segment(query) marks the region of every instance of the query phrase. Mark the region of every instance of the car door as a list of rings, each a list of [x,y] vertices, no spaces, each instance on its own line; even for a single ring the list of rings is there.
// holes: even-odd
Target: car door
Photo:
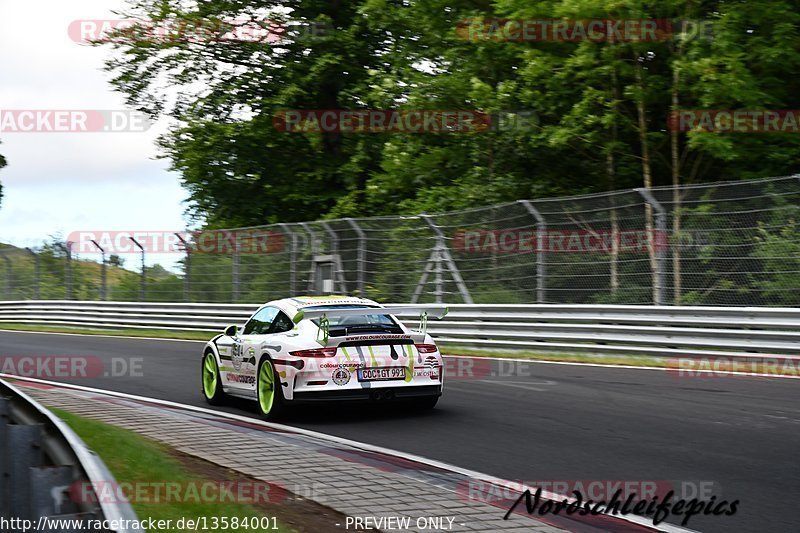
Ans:
[[[278,309],[270,306],[261,309],[248,320],[239,336],[234,341],[231,351],[231,369],[224,377],[226,386],[247,393],[255,393],[257,358],[260,354],[258,348],[263,341],[265,335],[269,333],[273,322],[278,313]]]

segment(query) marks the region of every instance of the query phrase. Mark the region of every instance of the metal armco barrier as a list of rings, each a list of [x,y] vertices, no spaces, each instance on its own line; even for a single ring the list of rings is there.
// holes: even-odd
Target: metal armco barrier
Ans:
[[[101,520],[114,525],[115,529],[82,528],[88,531],[115,531],[119,533],[145,533],[141,530],[128,527],[139,521],[128,503],[108,502],[102,498],[70,497],[74,494],[85,494],[89,486],[115,485],[114,478],[102,462],[67,425],[31,398],[7,382],[0,380],[0,464],[2,471],[0,482],[0,520],[5,519],[12,527],[3,531],[22,531],[9,520],[27,520],[47,531],[73,531],[81,528],[71,521],[82,520],[85,527]]]
[[[480,305],[457,304],[450,306],[450,313],[442,321],[430,321],[428,331],[443,345],[490,349],[648,355],[660,357],[693,356],[725,356],[738,357],[766,355],[800,356],[800,309],[788,308],[586,305]],[[231,324],[243,324],[258,306],[238,304],[208,304],[69,301],[0,301],[0,322],[140,329],[147,328],[217,332]],[[408,325],[415,326],[415,321],[407,321]]]

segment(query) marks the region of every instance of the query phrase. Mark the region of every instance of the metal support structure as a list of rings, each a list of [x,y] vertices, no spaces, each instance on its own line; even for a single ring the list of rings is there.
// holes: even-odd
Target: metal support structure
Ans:
[[[547,226],[545,219],[537,209],[527,200],[520,200],[520,204],[524,206],[528,212],[536,221],[536,300],[538,304],[542,304],[546,302],[546,256],[545,241]]]
[[[316,294],[315,287],[316,269],[312,258],[318,254],[318,248],[316,235],[307,222],[302,222],[300,224],[309,236],[309,242],[312,259],[309,272],[308,285],[308,292],[311,294]]]
[[[174,234],[180,242],[184,248],[186,255],[184,266],[183,298],[185,302],[190,302],[190,284],[191,248],[187,241],[177,232]]]
[[[146,282],[145,259],[145,251],[142,245],[134,238],[129,236],[128,238],[140,249],[141,255],[141,270],[139,298],[140,301],[144,302],[146,298]]]
[[[338,283],[341,294],[347,294],[347,287],[343,272],[343,267],[341,262],[341,258],[339,254],[338,237],[335,231],[330,226],[328,222],[320,221],[319,223],[329,235],[331,241],[330,254],[333,260],[334,270],[333,274],[334,278],[334,284]]]
[[[283,229],[285,234],[289,235],[291,242],[289,260],[290,264],[289,275],[289,292],[290,296],[296,296],[297,268],[297,259],[298,237],[295,232],[291,230],[289,224],[282,223],[278,225]]]
[[[471,296],[450,253],[446,243],[446,237],[439,227],[431,220],[430,215],[419,215],[429,226],[436,236],[436,243],[429,257],[424,271],[412,296],[411,303],[417,303],[430,274],[434,271],[436,288],[434,292],[436,303],[443,303],[443,278],[442,263],[444,263],[457,286],[464,302],[468,304],[474,304]]]
[[[366,234],[354,219],[350,218],[345,219],[358,236],[357,266],[357,289],[359,297],[365,297],[365,285],[367,244],[366,239]]]
[[[12,300],[11,293],[12,264],[10,258],[4,253],[0,255],[6,263],[6,272],[4,286],[4,294],[7,300]]]
[[[101,279],[100,300],[107,300],[107,267],[105,251],[97,242],[96,240],[89,240],[101,251]]]
[[[240,292],[240,253],[239,232],[233,232],[232,268],[232,302],[236,302],[239,300]]]
[[[650,253],[654,254],[655,260],[655,269],[653,273],[653,305],[664,305],[663,297],[665,286],[664,282],[665,276],[665,255],[666,247],[663,243],[659,245],[658,236],[666,237],[667,231],[667,212],[652,194],[651,190],[646,188],[636,188],[636,190],[655,211],[655,234],[651,233],[648,237],[648,244],[650,248]]]
[[[40,296],[40,287],[41,283],[40,270],[40,256],[31,249],[27,247],[24,249],[33,257],[34,263],[34,298],[39,300]]]

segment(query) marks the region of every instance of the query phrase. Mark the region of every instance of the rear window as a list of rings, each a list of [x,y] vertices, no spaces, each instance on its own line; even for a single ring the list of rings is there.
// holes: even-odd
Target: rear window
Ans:
[[[402,333],[402,329],[392,316],[377,314],[374,315],[334,317],[329,317],[329,329],[332,336],[339,336],[359,332],[371,332],[376,331],[381,332]],[[350,305],[337,305],[315,306],[306,308],[316,311],[325,310],[350,309],[367,309],[375,306],[365,306],[349,304]],[[319,326],[320,319],[311,320],[315,325]]]

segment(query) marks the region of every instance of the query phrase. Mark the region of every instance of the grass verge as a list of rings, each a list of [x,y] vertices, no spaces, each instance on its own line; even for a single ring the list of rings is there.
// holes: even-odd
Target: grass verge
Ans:
[[[104,462],[119,483],[147,483],[200,483],[212,481],[232,481],[235,473],[214,465],[212,470],[218,470],[215,477],[197,474],[176,456],[177,452],[157,442],[130,431],[75,415],[66,411],[53,408],[53,412],[68,424]],[[180,518],[215,517],[272,517],[254,505],[226,502],[204,502],[199,498],[193,498],[187,490],[184,498],[170,498],[177,501],[167,501],[152,503],[133,500],[132,505],[140,520],[151,518],[155,520],[170,520],[174,526]],[[278,528],[268,530],[287,533],[296,531],[282,524],[279,517],[277,523]],[[243,528],[234,528],[225,530],[233,532],[239,531],[252,533],[253,529]],[[173,527],[164,531],[182,531]],[[220,472],[226,477],[220,479]]]

